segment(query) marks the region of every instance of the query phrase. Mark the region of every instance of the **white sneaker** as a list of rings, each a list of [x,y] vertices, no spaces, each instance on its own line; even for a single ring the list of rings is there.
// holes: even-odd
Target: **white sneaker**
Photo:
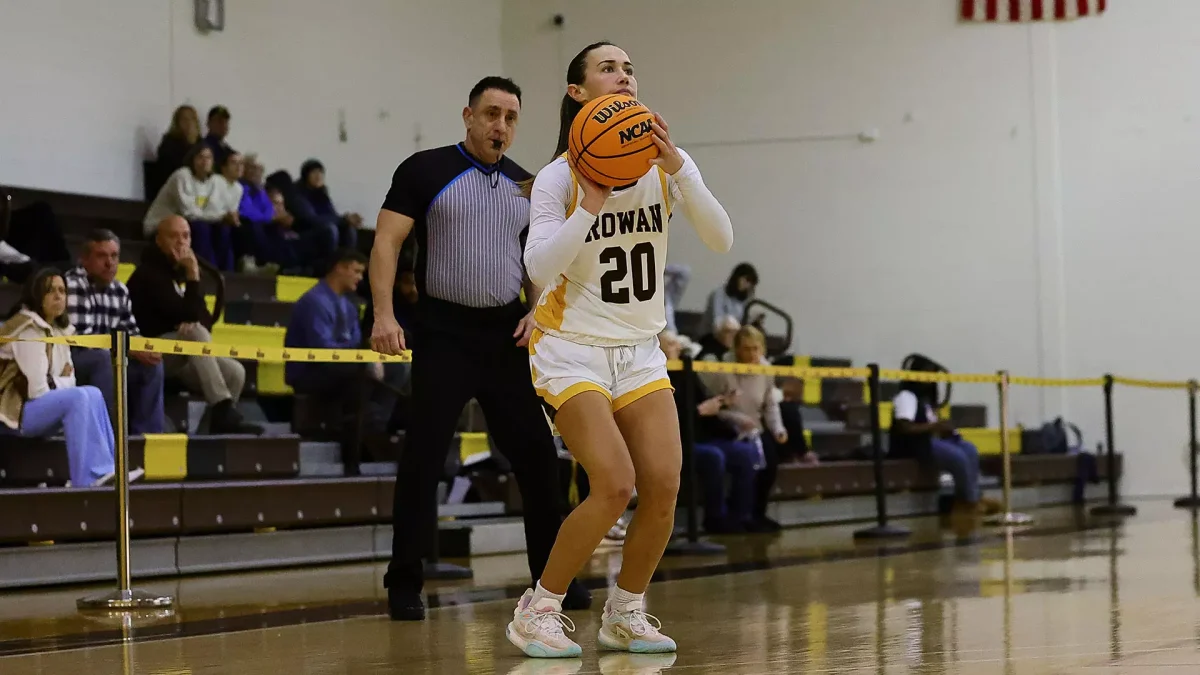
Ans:
[[[606,604],[598,637],[598,643],[607,649],[645,654],[676,652],[677,647],[675,641],[660,632],[661,624],[657,618],[644,612],[641,603],[636,601],[628,604],[620,612]]]
[[[579,657],[582,652],[581,647],[565,635],[564,629],[574,633],[575,627],[572,621],[562,613],[561,603],[552,599],[544,599],[531,606],[534,590],[528,589],[520,600],[514,612],[514,619],[507,626],[506,635],[510,642],[519,648],[528,656],[536,658],[568,658]]]

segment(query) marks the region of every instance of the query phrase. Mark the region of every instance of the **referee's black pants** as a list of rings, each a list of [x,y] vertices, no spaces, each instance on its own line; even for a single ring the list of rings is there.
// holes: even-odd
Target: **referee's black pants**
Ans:
[[[437,489],[461,412],[471,397],[478,401],[485,416],[488,432],[501,454],[510,462],[522,499],[528,561],[532,580],[540,579],[560,526],[564,511],[559,493],[557,452],[540,403],[532,385],[527,348],[516,346],[512,333],[517,324],[514,320],[505,332],[480,331],[474,335],[420,329],[414,352],[411,381],[412,401],[411,420],[397,470],[394,504],[393,556],[384,580],[385,587],[420,592],[423,585],[423,567],[437,532]]]

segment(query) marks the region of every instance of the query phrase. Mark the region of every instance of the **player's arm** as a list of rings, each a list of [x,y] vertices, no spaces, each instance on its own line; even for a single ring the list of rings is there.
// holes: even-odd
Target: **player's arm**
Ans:
[[[553,283],[570,265],[580,252],[596,216],[580,204],[568,219],[565,215],[572,193],[570,169],[565,162],[553,162],[542,170],[534,180],[531,198],[530,225],[524,256],[528,278],[535,287],[543,288]]]
[[[683,167],[669,178],[673,198],[678,202],[682,202],[683,211],[703,242],[712,250],[722,253],[729,252],[733,243],[733,233],[731,221],[728,214],[704,183],[697,165],[687,153],[678,148],[683,160]]]

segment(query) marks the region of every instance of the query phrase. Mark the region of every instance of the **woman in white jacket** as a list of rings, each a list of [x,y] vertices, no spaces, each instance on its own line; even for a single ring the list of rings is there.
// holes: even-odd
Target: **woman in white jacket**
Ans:
[[[222,236],[227,243],[230,239],[227,227],[238,224],[236,204],[231,212],[228,206],[226,180],[214,172],[213,151],[202,142],[193,147],[186,159],[186,164],[171,174],[149,207],[143,222],[144,235],[152,239],[161,222],[171,216],[180,216],[186,219],[191,227],[192,247],[197,255],[221,269],[226,269],[216,251],[222,246],[218,241]]]
[[[0,344],[0,422],[22,436],[33,437],[47,436],[62,428],[68,451],[71,483],[75,486],[97,486],[111,483],[115,474],[114,435],[102,393],[93,386],[76,386],[69,345],[25,341]],[[66,289],[63,277],[57,270],[47,268],[39,271],[27,283],[22,295],[21,308],[0,327],[0,337],[28,339],[70,335],[75,332],[66,315]],[[143,473],[139,469],[130,475],[134,480]]]

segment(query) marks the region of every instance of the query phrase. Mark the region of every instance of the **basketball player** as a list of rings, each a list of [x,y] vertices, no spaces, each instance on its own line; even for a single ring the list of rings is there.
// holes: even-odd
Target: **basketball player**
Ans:
[[[604,610],[598,640],[605,648],[643,653],[675,652],[676,642],[659,632],[658,620],[644,612],[644,594],[671,535],[681,471],[681,441],[672,390],[657,336],[665,325],[663,274],[666,265],[667,225],[672,207],[680,205],[704,242],[715,251],[728,252],[733,242],[729,216],[704,184],[695,163],[671,142],[665,121],[658,115],[653,128],[659,155],[650,171],[634,184],[613,188],[600,186],[576,171],[568,159],[560,156],[543,169],[532,183],[530,228],[524,256],[531,281],[544,289],[534,314],[536,326],[528,346],[535,388],[546,404],[547,414],[590,479],[590,495],[565,519],[539,582],[521,598],[505,634],[530,657],[574,657],[582,651],[562,630],[575,628],[560,612],[568,586],[624,510],[636,485],[638,504],[624,544],[622,569]],[[574,116],[589,100],[614,93],[638,95],[633,67],[624,51],[609,43],[596,43],[581,51],[569,64],[557,154],[565,152]],[[629,213],[654,225],[631,232],[601,226],[604,221]]]

